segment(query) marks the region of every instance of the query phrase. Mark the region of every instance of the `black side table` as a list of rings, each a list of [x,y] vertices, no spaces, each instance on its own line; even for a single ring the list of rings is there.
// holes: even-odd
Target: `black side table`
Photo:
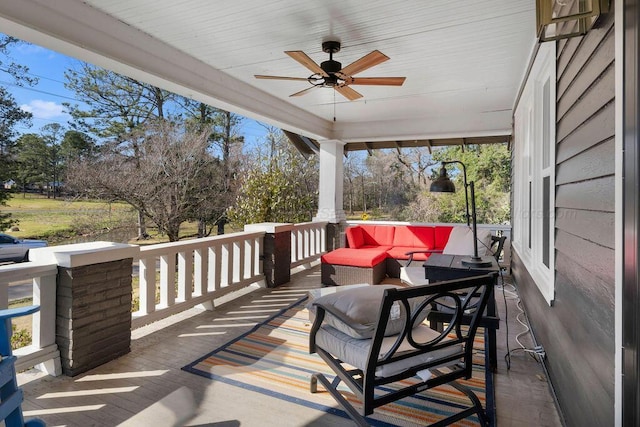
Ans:
[[[462,255],[432,254],[424,263],[425,273],[425,277],[432,283],[440,281],[451,280],[487,274],[493,272],[499,272],[500,268],[495,258],[489,256],[482,259],[485,260],[491,260],[491,266],[484,268],[472,268],[462,265],[462,259],[467,257]],[[481,318],[480,326],[487,328],[488,340],[488,360],[489,366],[492,372],[497,372],[496,328],[499,329],[499,318],[497,315],[494,289],[497,282],[497,276],[496,276],[486,308],[486,314]],[[446,321],[451,316],[446,313],[432,312],[429,318],[436,325]]]

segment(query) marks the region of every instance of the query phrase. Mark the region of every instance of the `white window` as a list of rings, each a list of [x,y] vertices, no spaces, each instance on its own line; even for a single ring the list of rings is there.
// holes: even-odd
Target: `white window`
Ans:
[[[554,247],[555,177],[555,144],[556,54],[555,43],[545,43],[541,45],[524,90],[514,113],[514,139],[513,228],[513,246],[547,302],[551,304],[554,298]]]

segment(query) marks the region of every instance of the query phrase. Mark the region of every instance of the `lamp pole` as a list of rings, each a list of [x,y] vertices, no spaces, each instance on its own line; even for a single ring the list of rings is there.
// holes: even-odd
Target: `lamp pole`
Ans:
[[[461,161],[455,160],[451,161],[441,161],[442,167],[440,172],[440,176],[436,182],[432,183],[432,192],[435,183],[439,181],[439,185],[436,191],[445,192],[455,192],[455,188],[453,184],[449,179],[447,175],[445,165],[450,164],[458,164],[462,166],[463,174],[463,182],[465,189],[465,201],[467,224],[468,227],[471,221],[473,240],[473,256],[462,260],[461,261],[464,266],[480,268],[492,265],[490,261],[485,261],[478,255],[477,234],[477,222],[475,198],[475,189],[473,181],[467,182],[466,166]],[[469,212],[469,191],[471,194],[471,216]],[[447,184],[444,183],[446,180]]]
[[[463,182],[465,190],[465,200],[466,214],[467,226],[470,226],[470,220],[471,216],[469,210],[469,204],[468,187],[467,178],[466,167],[463,162],[456,160],[451,161],[442,161],[441,163],[446,177],[446,169],[443,167],[448,164],[458,164],[462,166],[463,174]],[[475,221],[475,205],[473,187],[472,185],[472,210],[474,217],[474,223]],[[474,240],[475,238],[475,232],[474,230]],[[442,176],[442,170],[441,173]]]

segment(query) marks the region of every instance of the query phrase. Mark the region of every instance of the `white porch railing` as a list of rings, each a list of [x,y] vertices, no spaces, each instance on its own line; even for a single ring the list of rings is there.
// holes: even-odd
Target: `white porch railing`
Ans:
[[[214,300],[264,279],[260,257],[262,252],[264,232],[239,232],[225,235],[141,247],[139,258],[139,287],[140,309],[133,314],[132,328],[136,328],[195,306],[199,304],[207,304]]]
[[[137,247],[140,309],[132,314],[132,329],[167,317],[200,304],[211,307],[212,301],[256,283],[264,282],[262,259],[265,231],[249,231],[199,239]],[[56,327],[56,277],[59,267],[54,263],[30,262],[26,263],[0,266],[0,309],[8,307],[8,289],[11,283],[29,281],[33,282],[33,303],[40,306],[40,311],[32,316],[31,334],[33,338],[33,344],[16,350],[17,361],[16,366],[20,371],[37,365],[39,369],[54,375],[60,375],[60,354],[55,343]],[[310,263],[318,259],[326,250],[326,222],[309,222],[293,225],[291,232],[291,268]],[[73,256],[81,256],[85,251],[78,249]]]
[[[8,290],[10,283],[17,282],[32,281],[33,287],[33,305],[40,305],[40,310],[32,315],[31,326],[28,330],[32,337],[32,344],[13,351],[18,360],[15,365],[16,371],[28,369],[37,365],[39,369],[52,375],[60,375],[61,371],[60,362],[60,354],[55,341],[56,335],[56,277],[58,270],[56,264],[40,264],[29,262],[25,263],[0,266],[0,309],[8,309]]]
[[[306,264],[316,260],[326,251],[326,228],[327,222],[307,222],[303,223],[295,224],[291,232],[291,268]]]

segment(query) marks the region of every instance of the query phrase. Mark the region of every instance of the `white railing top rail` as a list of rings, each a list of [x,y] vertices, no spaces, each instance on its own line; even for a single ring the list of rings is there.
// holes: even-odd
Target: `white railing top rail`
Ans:
[[[265,232],[236,232],[232,233],[202,238],[196,238],[188,240],[183,240],[175,242],[163,243],[156,244],[140,247],[140,257],[164,255],[170,252],[178,252],[194,250],[206,248],[214,244],[224,244],[237,241],[239,239],[246,239],[263,236]]]
[[[43,263],[27,262],[25,263],[11,264],[0,266],[0,284],[19,281],[30,280],[35,277],[39,277],[51,274],[57,274],[57,264],[53,263]]]
[[[293,224],[294,228],[300,229],[307,228],[315,228],[321,226],[326,226],[328,223],[328,221],[311,221],[309,222],[305,222]]]

